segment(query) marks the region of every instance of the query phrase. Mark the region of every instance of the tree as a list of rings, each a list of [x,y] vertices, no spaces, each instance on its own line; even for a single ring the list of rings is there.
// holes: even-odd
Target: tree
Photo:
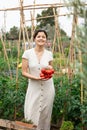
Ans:
[[[15,40],[19,38],[19,31],[18,27],[14,26],[11,28],[10,27],[10,31],[6,33],[6,38],[11,40]]]
[[[48,8],[47,9],[42,11],[41,15],[39,14],[37,14],[37,23],[39,23],[37,26],[37,27],[42,28],[48,24],[50,24],[52,26],[55,24],[54,19],[54,17],[47,17],[46,19],[46,16],[53,16],[54,15],[53,12],[53,8],[50,7]],[[42,18],[40,20],[40,17],[44,17]]]

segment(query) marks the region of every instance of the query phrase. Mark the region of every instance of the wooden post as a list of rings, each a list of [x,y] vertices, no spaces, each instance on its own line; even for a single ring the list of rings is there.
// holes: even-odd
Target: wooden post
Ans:
[[[69,69],[68,74],[70,80],[71,80],[73,75],[73,70],[75,66],[74,67],[75,63],[74,65],[75,60],[75,56],[74,47],[74,42],[76,29],[77,21],[77,10],[74,6],[74,12],[72,26],[72,32],[70,44],[69,57],[69,67],[68,71]]]
[[[60,70],[61,68],[61,52],[60,39],[60,35],[59,31],[58,22],[55,11],[55,8],[53,8],[54,15],[55,21],[55,28],[56,38],[58,39],[58,47],[60,55]],[[57,38],[57,37],[58,37],[59,38]]]
[[[26,49],[26,37],[29,45],[29,43],[30,43],[27,29],[25,22],[24,11],[23,4],[23,0],[20,0],[20,26],[21,32],[23,35],[24,49],[25,51]],[[30,44],[29,47],[30,49]]]
[[[23,35],[24,48],[25,51],[26,49],[25,40],[25,36],[24,23],[24,19],[23,6],[23,0],[20,0],[20,29],[23,31],[21,31]]]
[[[8,57],[6,49],[5,42],[3,40],[2,36],[0,36],[2,45],[3,47],[4,53],[8,66],[8,68],[10,73],[10,77],[12,80],[12,76],[11,69]]]
[[[31,28],[31,41],[33,44],[33,35],[35,28],[34,22],[35,16],[35,0],[34,0],[34,4],[33,15],[31,11],[30,13],[31,17],[31,25],[32,23]]]

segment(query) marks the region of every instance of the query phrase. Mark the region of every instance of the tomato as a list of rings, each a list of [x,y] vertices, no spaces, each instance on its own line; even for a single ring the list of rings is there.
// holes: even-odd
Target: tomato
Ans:
[[[40,73],[40,77],[44,77],[44,74],[42,73]]]
[[[52,77],[52,75],[48,74],[46,76],[45,74],[45,79],[48,79]]]
[[[43,76],[46,78],[48,78],[48,75],[46,74]]]
[[[45,74],[52,74],[52,73],[51,69],[47,69],[45,72],[47,73]]]
[[[54,73],[54,69],[51,69],[52,75]]]
[[[49,78],[52,78],[52,75],[49,75]]]
[[[54,69],[46,69],[45,72],[47,74],[53,74],[54,73]]]
[[[51,78],[53,73],[54,73],[54,69],[48,69],[44,68],[42,69],[41,70],[40,77],[47,79]]]
[[[44,68],[40,70],[42,71],[40,72],[45,73],[45,70],[47,69]]]

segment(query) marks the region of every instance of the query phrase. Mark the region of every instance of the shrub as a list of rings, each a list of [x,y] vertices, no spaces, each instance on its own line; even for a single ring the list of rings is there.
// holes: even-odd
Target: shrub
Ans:
[[[60,130],[73,130],[74,128],[73,123],[70,121],[63,121],[62,125],[61,126]]]

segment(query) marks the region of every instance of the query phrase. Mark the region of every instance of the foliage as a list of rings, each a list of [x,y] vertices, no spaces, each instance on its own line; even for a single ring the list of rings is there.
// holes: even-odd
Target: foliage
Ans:
[[[12,80],[8,77],[10,76],[5,75],[5,73],[2,73],[2,75],[0,75],[0,118],[8,119],[10,120],[14,120],[15,118],[15,111],[16,109],[16,114],[17,118],[21,119],[22,117],[23,119],[23,107],[25,95],[27,85],[25,84],[27,83],[25,77],[24,79],[21,75],[21,73],[18,74],[22,77],[20,79],[19,77],[18,88],[15,86],[17,86],[15,78],[12,79]]]
[[[81,61],[78,60],[78,62],[80,65],[80,70],[82,67],[82,72],[80,74],[81,80],[82,78],[83,92],[84,96],[83,99],[83,103],[82,107],[82,111],[83,125],[84,123],[87,127],[87,117],[86,113],[87,111],[86,110],[87,108],[84,110],[83,111],[84,107],[85,104],[86,107],[87,103],[87,53],[86,55],[87,51],[87,41],[86,43],[87,39],[87,35],[86,37],[87,29],[87,27],[85,26],[81,27],[83,28],[78,28],[79,32],[77,36],[77,37],[79,40],[78,54],[80,51],[81,54],[82,64]]]
[[[66,66],[67,62],[67,58],[64,59],[64,58],[61,59],[62,56],[61,55],[59,52],[55,52],[53,55],[54,59],[53,60],[53,66],[56,71],[62,71],[58,68],[60,68],[60,62],[61,64],[62,68],[64,66]]]
[[[8,69],[7,61],[1,57],[0,58],[0,73],[4,71],[7,71]]]
[[[55,77],[55,74],[54,76],[55,94],[56,92],[53,108],[52,119],[52,123],[56,124],[57,123],[61,120],[60,119],[64,118],[65,121],[70,120],[68,121],[72,121],[75,127],[79,127],[80,124],[82,124],[81,120],[82,116],[84,116],[84,124],[86,124],[87,119],[86,115],[87,111],[87,102],[83,105],[81,105],[80,100],[80,80],[79,76],[77,76],[73,77],[73,79],[71,83],[69,81],[67,75],[64,75],[59,77]],[[0,117],[6,119],[15,120],[15,117],[17,120],[21,120],[25,117],[23,117],[24,103],[25,95],[27,87],[27,79],[22,77],[21,72],[21,70],[19,70],[19,76],[18,83],[16,83],[15,75],[12,79],[12,80],[8,77],[10,76],[6,74],[5,71],[2,71],[0,77]],[[16,118],[15,116],[16,113]],[[82,114],[83,112],[83,115]]]
[[[1,52],[3,47],[1,41],[0,39],[0,41],[0,50]]]
[[[68,0],[69,3],[67,3],[72,5],[72,7],[70,7],[70,10],[74,9],[75,10],[77,14],[74,14],[78,16],[76,17],[83,18],[83,22],[84,20],[83,24],[81,24],[76,27],[76,32],[75,43],[74,45],[76,46],[74,46],[76,50],[76,59],[78,56],[77,62],[78,60],[79,68],[79,76],[81,80],[81,104],[77,102],[77,106],[78,104],[80,109],[81,115],[80,117],[79,115],[80,119],[79,120],[83,119],[82,120],[82,122],[83,126],[87,126],[87,116],[86,111],[87,99],[86,101],[87,97],[87,53],[86,55],[87,51],[87,35],[86,37],[87,33],[87,8],[84,3],[86,3],[80,0],[75,1],[77,0],[72,0],[70,1]],[[73,115],[73,117],[75,120],[74,116],[74,112]],[[76,130],[78,129],[76,126]],[[81,124],[78,125],[81,126]],[[71,102],[74,104],[72,101]],[[70,115],[71,117],[71,112]]]
[[[60,129],[61,130],[73,130],[74,128],[73,123],[70,121],[63,121],[62,125]]]
[[[19,29],[15,26],[13,26],[10,30],[9,34],[7,31],[6,38],[8,39],[15,40],[13,39],[18,39],[19,37]]]
[[[82,106],[80,99],[80,77],[78,76],[73,77],[73,79],[71,83],[69,81],[67,76],[65,75],[62,76],[57,78],[57,77],[55,78],[54,76],[55,91],[56,93],[54,103],[52,117],[52,122],[56,124],[60,124],[59,123],[61,119],[61,123],[63,118],[66,122],[67,120],[73,122],[74,126],[75,127],[79,127],[80,124],[82,124],[81,120],[82,116],[82,112],[84,108],[84,116],[87,116],[85,115],[86,113],[86,104],[83,104]],[[84,121],[86,121],[86,118],[84,118]]]
[[[32,122],[32,120],[27,121],[26,119],[22,119],[22,122],[31,124],[35,124]]]
[[[13,58],[17,58],[18,52],[16,45],[12,50],[11,54]]]

